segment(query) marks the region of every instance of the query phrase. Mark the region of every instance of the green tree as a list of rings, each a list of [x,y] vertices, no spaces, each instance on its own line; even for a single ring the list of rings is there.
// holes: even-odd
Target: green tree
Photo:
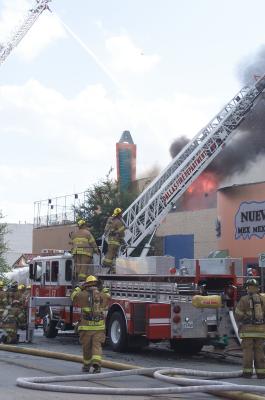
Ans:
[[[4,255],[8,249],[5,240],[5,236],[7,232],[7,224],[1,222],[2,218],[3,220],[3,215],[1,211],[0,212],[0,277],[2,277],[4,272],[6,272],[11,269],[8,266],[4,257]]]
[[[118,182],[114,181],[110,178],[110,174],[112,171],[111,169],[104,179],[95,184],[87,190],[84,203],[75,208],[75,213],[78,218],[81,218],[87,221],[91,227],[91,230],[96,239],[101,237],[104,231],[105,225],[108,218],[116,207],[122,208],[124,210],[132,203],[137,196],[136,190],[129,190],[125,192],[120,192]]]

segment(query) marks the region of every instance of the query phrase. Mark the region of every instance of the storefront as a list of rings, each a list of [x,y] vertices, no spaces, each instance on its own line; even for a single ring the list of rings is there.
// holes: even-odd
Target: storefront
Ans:
[[[251,184],[237,185],[222,188],[218,190],[217,199],[217,220],[218,246],[218,250],[228,250],[229,256],[237,258],[240,257],[244,258],[245,271],[249,268],[257,266],[259,254],[265,252],[265,182],[260,182]]]

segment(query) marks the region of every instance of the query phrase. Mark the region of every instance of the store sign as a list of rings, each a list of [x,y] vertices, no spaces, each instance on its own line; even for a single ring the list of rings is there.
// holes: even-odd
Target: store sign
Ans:
[[[265,235],[265,202],[258,202],[252,201],[254,202],[245,202],[241,203],[235,217],[235,240],[242,239],[249,239],[254,236],[262,239]]]

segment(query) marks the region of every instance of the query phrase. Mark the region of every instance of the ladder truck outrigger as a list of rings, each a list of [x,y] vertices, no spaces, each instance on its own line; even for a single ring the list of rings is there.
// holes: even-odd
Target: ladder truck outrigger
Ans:
[[[181,151],[161,174],[146,188],[123,214],[123,219],[127,227],[125,239],[127,252],[116,260],[117,265],[123,265],[122,274],[118,268],[116,275],[104,274],[103,269],[95,265],[95,274],[110,288],[112,299],[106,318],[107,336],[114,351],[124,351],[127,347],[132,345],[140,347],[155,341],[169,340],[172,348],[178,351],[194,353],[199,351],[205,343],[225,343],[227,336],[234,336],[232,325],[236,331],[231,311],[236,300],[236,287],[242,283],[242,270],[237,268],[236,260],[228,259],[216,270],[208,261],[204,265],[198,260],[190,271],[173,275],[161,267],[163,259],[155,258],[159,267],[152,271],[147,267],[154,258],[147,256],[150,241],[144,248],[140,257],[130,257],[133,250],[148,236],[152,238],[156,229],[162,220],[171,210],[174,204],[193,182],[222,150],[231,138],[234,132],[255,104],[265,88],[265,75],[256,82],[241,89],[209,123]],[[29,302],[28,325],[28,340],[32,340],[36,307],[43,320],[44,334],[48,337],[55,337],[59,330],[73,329],[80,317],[80,308],[73,306],[70,299],[74,269],[71,253],[38,256],[30,264],[30,277],[32,281],[32,295]],[[138,265],[138,273],[129,272],[135,270],[134,265]],[[37,269],[42,271],[40,276],[36,274]],[[140,270],[144,264],[145,272]]]

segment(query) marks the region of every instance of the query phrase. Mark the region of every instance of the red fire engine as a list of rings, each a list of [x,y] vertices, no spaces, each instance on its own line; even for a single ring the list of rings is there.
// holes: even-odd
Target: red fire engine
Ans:
[[[129,346],[135,346],[140,347],[152,342],[168,340],[173,348],[178,351],[194,353],[199,351],[205,343],[225,343],[225,337],[233,335],[229,314],[229,310],[233,307],[236,293],[235,289],[237,282],[235,264],[234,260],[228,258],[218,272],[211,272],[211,265],[205,266],[202,261],[197,260],[193,268],[181,270],[179,275],[173,275],[169,273],[149,275],[135,274],[104,275],[96,271],[98,276],[111,291],[111,303],[106,316],[107,333],[111,347],[116,351],[123,351]],[[35,324],[36,310],[43,319],[43,326],[44,334],[49,338],[55,337],[59,331],[72,330],[80,318],[80,309],[72,305],[70,298],[74,264],[70,253],[35,257],[29,265],[32,287],[32,294],[29,305],[29,341]],[[141,265],[141,257],[137,260]]]

